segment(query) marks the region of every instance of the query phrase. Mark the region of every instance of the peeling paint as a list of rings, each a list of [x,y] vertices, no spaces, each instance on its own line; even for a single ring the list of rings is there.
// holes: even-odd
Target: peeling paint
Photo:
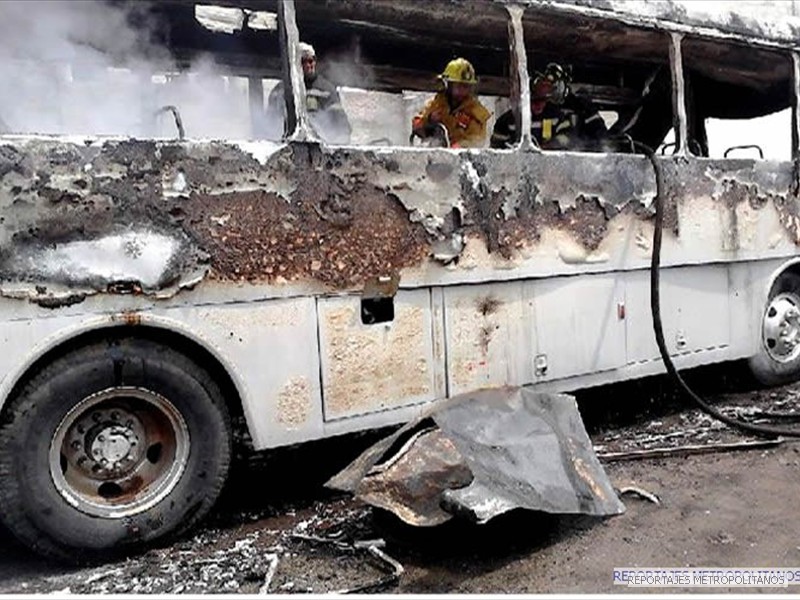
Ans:
[[[626,237],[614,234],[622,227],[635,231],[630,242],[647,256],[654,189],[653,170],[645,158],[633,155],[398,149],[328,148],[311,143],[285,144],[96,140],[81,144],[61,139],[7,136],[0,143],[0,294],[42,300],[35,286],[48,288],[46,303],[73,302],[78,294],[137,292],[163,298],[208,279],[222,282],[263,283],[277,288],[301,284],[305,290],[360,290],[380,276],[405,278],[414,272],[435,278],[438,268],[466,276],[475,269],[515,271],[547,255],[568,266],[612,263]],[[800,201],[789,193],[793,173],[790,163],[661,157],[666,186],[665,225],[681,245],[680,225],[697,227],[687,220],[692,204],[709,198],[726,212],[717,225],[726,235],[717,237],[720,251],[782,247],[753,220],[765,211],[776,215],[789,241],[800,244]],[[666,240],[665,258],[668,262],[671,242]]]
[[[90,285],[100,281],[112,283],[133,282],[147,289],[163,288],[179,275],[170,270],[180,250],[181,242],[173,237],[147,231],[135,231],[105,237],[91,241],[76,240],[47,247],[35,246],[4,257],[0,269],[12,273],[21,279],[30,278],[67,284]]]
[[[277,403],[277,409],[278,421],[283,425],[290,428],[296,428],[301,426],[308,421],[311,414],[312,406],[312,394],[309,382],[303,377],[292,377],[282,387],[278,394]]]
[[[433,397],[432,378],[432,345],[429,315],[422,307],[396,301],[394,322],[368,326],[362,325],[357,307],[350,302],[342,305],[336,303],[330,308],[322,308],[320,326],[322,330],[323,354],[328,362],[323,365],[326,418],[337,418],[394,407],[400,402],[407,402],[409,398],[419,401]]]

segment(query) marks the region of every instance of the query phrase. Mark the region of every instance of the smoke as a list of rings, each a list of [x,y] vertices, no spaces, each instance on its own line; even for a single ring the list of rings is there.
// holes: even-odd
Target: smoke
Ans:
[[[330,114],[313,115],[312,125],[322,138],[330,143],[378,144],[382,145],[402,143],[408,136],[404,131],[404,109],[401,95],[371,90],[379,78],[370,62],[363,54],[360,39],[355,37],[349,45],[330,51],[319,57],[318,69],[322,76],[339,88],[341,100],[351,127],[344,129],[340,121],[334,120]],[[314,44],[314,39],[304,40]]]
[[[127,2],[110,5],[99,0],[0,0],[0,133],[27,133],[179,138],[179,132],[173,111],[164,107],[176,107],[187,138],[244,139],[263,136],[265,131],[283,131],[283,122],[252,122],[246,78],[225,75],[211,56],[199,57],[179,67],[161,41],[160,23],[147,13],[148,3]],[[332,114],[313,114],[312,124],[328,143],[407,143],[410,120],[402,94],[368,91],[380,78],[363,54],[358,38],[351,45],[319,56],[320,74],[341,89],[342,102],[353,130]],[[197,18],[223,27],[217,31],[236,30],[246,21],[263,29],[276,28],[271,13],[236,13],[234,20],[225,21],[224,8],[206,7]],[[268,95],[275,81],[265,80],[264,93]]]
[[[321,62],[320,69],[324,76],[338,86],[349,87],[368,88],[372,87],[376,80],[376,75],[372,67],[364,63],[360,39],[355,38],[349,46],[325,53],[325,57],[320,57]]]
[[[0,1],[0,128],[17,133],[153,136],[178,137],[175,122],[170,112],[156,113],[164,105],[176,105],[189,138],[246,138],[251,136],[247,79],[224,76],[211,59],[202,58],[193,62],[189,69],[179,70],[165,48],[154,41],[157,26],[136,3],[128,3],[122,7],[89,0],[56,1]]]

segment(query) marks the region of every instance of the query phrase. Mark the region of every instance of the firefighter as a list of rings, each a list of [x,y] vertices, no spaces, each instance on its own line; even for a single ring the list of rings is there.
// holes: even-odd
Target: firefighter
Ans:
[[[550,150],[554,149],[580,151],[598,151],[602,149],[602,142],[608,132],[604,122],[596,108],[590,101],[579,98],[572,93],[570,85],[572,77],[559,65],[551,62],[543,73],[538,74],[532,85],[531,96],[531,107],[532,113],[531,134],[541,148]],[[508,110],[497,120],[491,139],[491,148],[507,148],[518,142],[519,136],[512,111]]]
[[[485,144],[487,122],[492,114],[479,101],[475,96],[475,88],[477,80],[472,64],[464,58],[457,58],[449,62],[439,78],[443,87],[412,120],[412,133],[422,139],[438,135],[443,125],[446,130],[449,140],[450,147],[480,147]]]
[[[306,91],[306,105],[311,125],[325,142],[339,144],[350,143],[351,126],[335,86],[317,73],[317,59],[315,50],[309,43],[300,42],[299,47]],[[283,83],[279,82],[269,95],[267,110],[268,138],[279,139],[283,133],[285,117],[285,106],[283,96]]]

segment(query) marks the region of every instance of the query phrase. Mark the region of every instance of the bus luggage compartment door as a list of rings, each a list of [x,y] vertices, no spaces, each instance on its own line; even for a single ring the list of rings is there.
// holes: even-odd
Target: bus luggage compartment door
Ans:
[[[728,268],[721,264],[671,268],[663,268],[660,273],[661,313],[665,340],[671,356],[694,355],[698,361],[705,362],[700,355],[723,351],[730,346],[731,336],[730,322],[731,316]],[[628,363],[632,364],[660,360],[660,355],[653,332],[650,304],[650,275],[647,270],[628,273],[627,290],[628,318]]]
[[[534,370],[535,381],[544,381],[611,370],[624,366],[626,357],[625,298],[624,274],[611,272],[602,274],[557,277],[529,282],[535,308],[535,345]]]
[[[447,359],[450,396],[483,387],[505,385],[522,385],[617,368],[625,365],[625,325],[620,315],[620,306],[624,306],[624,284],[620,276],[611,274],[564,277],[527,281],[517,281],[445,288]]]
[[[433,327],[430,289],[399,290],[394,297],[375,302],[356,296],[322,297],[317,300],[324,419],[328,421],[403,407],[432,400],[445,394],[440,377],[436,376],[441,360],[435,358],[434,332],[440,329]]]

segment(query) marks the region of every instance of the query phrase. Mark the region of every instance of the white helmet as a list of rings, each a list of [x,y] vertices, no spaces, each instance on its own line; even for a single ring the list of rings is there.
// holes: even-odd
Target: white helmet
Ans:
[[[298,46],[299,46],[301,59],[306,58],[316,58],[315,50],[312,45],[304,42],[300,42]]]

